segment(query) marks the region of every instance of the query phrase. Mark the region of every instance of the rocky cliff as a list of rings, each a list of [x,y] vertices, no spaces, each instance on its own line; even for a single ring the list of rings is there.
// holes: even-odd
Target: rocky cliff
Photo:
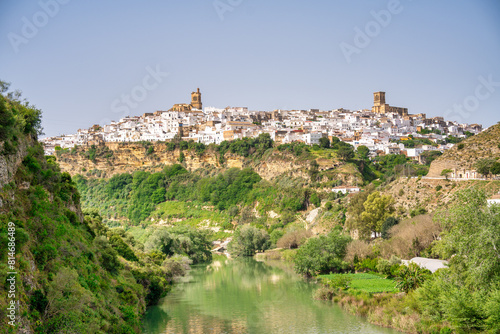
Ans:
[[[73,175],[80,174],[88,176],[109,177],[121,173],[131,173],[138,170],[154,172],[162,170],[165,166],[180,163],[187,169],[191,171],[199,170],[208,174],[234,167],[241,168],[249,167],[255,170],[263,179],[270,180],[285,173],[292,177],[298,177],[309,179],[310,164],[313,159],[300,159],[287,152],[281,152],[276,149],[270,149],[261,156],[255,156],[245,157],[228,152],[221,158],[220,153],[209,149],[200,154],[192,150],[182,150],[183,158],[181,160],[181,151],[177,149],[173,151],[167,149],[167,143],[157,142],[148,144],[138,143],[107,143],[93,147],[83,146],[68,150],[60,150],[56,152],[56,157],[61,169]],[[330,176],[347,184],[355,184],[362,181],[361,176],[357,171],[331,159],[317,158],[318,171],[329,171]]]
[[[19,141],[17,145],[17,150],[12,154],[5,155],[0,153],[0,189],[7,183],[11,182],[16,172],[18,167],[27,154],[27,147],[33,144],[33,139],[26,137],[22,137]],[[4,142],[0,142],[0,152],[4,151],[3,150]]]

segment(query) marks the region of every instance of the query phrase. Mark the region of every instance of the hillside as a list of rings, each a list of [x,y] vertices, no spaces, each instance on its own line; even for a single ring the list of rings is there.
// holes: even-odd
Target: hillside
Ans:
[[[69,174],[61,171],[53,157],[46,157],[36,137],[40,134],[41,111],[9,95],[0,94],[0,241],[3,246],[0,252],[0,325],[4,333],[142,333],[140,319],[147,306],[154,304],[167,293],[175,277],[183,274],[191,261],[198,262],[210,259],[209,244],[204,233],[186,229],[173,231],[163,236],[172,240],[188,240],[192,248],[166,247],[151,241],[146,248],[123,231],[108,229],[96,212],[82,212],[80,205],[80,196]]]
[[[391,195],[395,201],[396,212],[398,216],[405,216],[415,210],[420,209],[424,209],[429,212],[434,212],[448,207],[457,192],[461,191],[468,188],[474,187],[483,191],[489,196],[496,194],[500,191],[500,181],[483,181],[479,180],[461,181],[447,181],[443,179],[409,178],[400,177],[395,180],[386,186],[380,189],[383,193]]]
[[[444,152],[444,154],[432,162],[427,177],[440,177],[442,170],[447,169],[456,170],[458,174],[463,174],[464,179],[467,172],[468,171],[476,170],[474,166],[478,160],[488,158],[500,158],[500,123],[492,126],[477,135],[471,137],[450,149]]]

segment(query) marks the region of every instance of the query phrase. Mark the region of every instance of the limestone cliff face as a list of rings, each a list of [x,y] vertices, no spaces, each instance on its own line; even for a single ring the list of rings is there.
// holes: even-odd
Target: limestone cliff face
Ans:
[[[457,172],[457,174],[463,174],[463,179],[465,174],[476,169],[474,166],[478,160],[488,158],[500,158],[500,124],[496,124],[479,134],[469,138],[461,143],[464,145],[456,145],[434,161],[431,164],[429,172],[427,176],[432,177],[439,177],[443,169],[450,169]]]
[[[6,184],[10,182],[15,174],[19,165],[21,164],[27,153],[27,148],[33,143],[31,139],[26,138],[22,137],[20,139],[15,153],[10,155],[0,155],[0,190]],[[2,151],[4,143],[0,141],[0,151]]]
[[[260,159],[245,158],[236,154],[226,153],[222,162],[217,152],[207,150],[201,154],[188,150],[183,150],[184,160],[180,162],[180,150],[168,151],[165,143],[155,143],[146,147],[139,143],[107,143],[95,148],[95,157],[93,161],[88,157],[90,147],[80,147],[72,151],[58,151],[56,157],[61,169],[73,175],[79,174],[96,175],[103,177],[110,177],[116,174],[128,172],[129,173],[139,170],[152,171],[160,171],[166,166],[181,163],[187,169],[193,171],[199,169],[209,170],[214,169],[242,168],[251,167],[265,179],[271,179],[286,172],[290,172],[290,176],[308,178],[308,172],[309,165],[307,161],[298,162],[293,156],[279,152],[274,152]]]
[[[268,151],[261,157],[245,157],[227,152],[221,160],[219,153],[209,149],[200,154],[192,150],[183,150],[184,160],[180,162],[180,150],[168,151],[166,143],[153,143],[144,145],[140,143],[107,143],[94,148],[88,147],[78,147],[72,150],[62,150],[57,152],[56,157],[61,169],[73,175],[80,174],[89,176],[110,177],[116,174],[125,173],[132,173],[138,170],[153,172],[160,171],[166,166],[181,163],[187,169],[191,171],[198,170],[208,173],[233,168],[244,168],[249,167],[255,170],[263,179],[270,180],[284,173],[291,177],[298,177],[309,179],[310,160],[301,160],[289,153],[272,150]],[[361,176],[358,172],[336,163],[331,159],[317,159],[319,171],[331,170],[331,177],[337,180],[342,180],[344,184],[355,184],[362,181]]]

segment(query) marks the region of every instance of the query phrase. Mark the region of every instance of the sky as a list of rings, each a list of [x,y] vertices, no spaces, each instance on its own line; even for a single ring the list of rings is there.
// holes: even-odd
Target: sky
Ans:
[[[0,80],[10,82],[12,90],[19,89],[28,101],[43,110],[44,136],[68,134],[95,124],[105,124],[123,117],[168,109],[175,103],[190,103],[190,92],[200,88],[204,107],[247,107],[251,110],[300,109],[369,109],[373,104],[373,92],[385,91],[388,105],[408,108],[410,114],[426,113],[428,117],[440,116],[463,123],[479,123],[486,127],[500,121],[500,0],[358,0],[142,0],[101,1],[53,0],[28,1],[2,0],[0,4]]]

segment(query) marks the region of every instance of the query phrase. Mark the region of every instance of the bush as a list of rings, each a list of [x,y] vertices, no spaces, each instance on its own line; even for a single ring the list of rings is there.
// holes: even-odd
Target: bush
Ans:
[[[423,208],[416,208],[412,210],[411,209],[410,215],[412,218],[416,216],[426,214],[427,212],[427,210]]]
[[[385,275],[389,277],[393,277],[397,275],[399,268],[401,264],[401,259],[393,255],[390,260],[383,259],[379,259],[379,260],[376,266],[377,272],[378,272]]]
[[[192,260],[185,256],[177,254],[167,259],[163,262],[162,266],[170,277],[180,277],[185,275],[187,271],[189,271]]]
[[[268,249],[270,245],[270,239],[269,234],[265,231],[257,228],[250,225],[244,225],[238,227],[234,233],[232,241],[229,243],[228,248],[229,253],[233,256],[254,256],[256,251],[264,251]]]
[[[138,259],[133,251],[123,240],[119,235],[112,235],[109,240],[109,241],[112,246],[118,253],[118,254],[129,261],[138,261]]]
[[[349,287],[350,282],[351,283],[352,279],[350,276],[346,275],[336,275],[331,278],[324,278],[323,280],[323,284],[326,285],[332,289],[337,290],[347,290]]]
[[[437,185],[435,189],[436,191],[440,191],[442,188],[442,186],[441,185]]]
[[[311,204],[314,204],[316,208],[320,207],[321,203],[321,201],[317,194],[315,193],[313,193],[310,198],[309,200]]]
[[[33,293],[30,298],[30,310],[35,310],[42,314],[44,313],[46,308],[48,304],[48,300],[47,298],[41,290],[37,289]]]
[[[270,234],[270,240],[273,245],[276,245],[278,241],[285,233],[286,232],[281,229],[274,229]]]
[[[369,242],[357,239],[359,240],[354,240],[348,244],[346,251],[346,255],[344,260],[351,263],[358,262],[354,259],[361,259],[373,256],[373,247],[369,243]]]
[[[286,248],[290,249],[297,248],[303,244],[311,235],[311,231],[301,230],[295,230],[297,231],[292,231],[285,234],[278,240],[276,244],[278,248]]]
[[[405,265],[401,265],[396,280],[398,281],[397,288],[406,293],[407,293],[421,286],[430,275],[432,273],[428,270],[420,267],[415,263],[411,262],[408,266]]]
[[[110,246],[108,241],[105,236],[101,236],[94,239],[94,246],[99,250],[100,256],[100,262],[103,267],[112,274],[116,274],[121,267],[121,265],[118,259],[118,255],[117,251]]]
[[[370,271],[375,272],[377,271],[378,259],[376,258],[374,259],[366,258],[359,262],[354,265],[356,272],[368,272]]]
[[[400,221],[396,218],[391,216],[386,219],[382,225],[381,230],[381,235],[383,239],[388,239],[390,236],[389,230],[394,226],[398,224],[399,222]]]
[[[391,255],[395,255],[400,258],[405,258],[419,256],[422,251],[430,247],[434,241],[438,240],[440,233],[442,229],[439,223],[434,221],[431,215],[427,214],[417,216],[411,219],[408,219],[392,227],[388,232],[391,238],[380,245],[381,256],[385,258],[391,257]]]
[[[350,237],[342,234],[339,230],[335,230],[326,235],[322,235],[318,237],[308,239],[304,245],[298,249],[295,258],[295,271],[298,273],[308,277],[331,272],[341,272],[345,270],[348,265],[342,261],[346,253],[347,246],[351,239]]]

